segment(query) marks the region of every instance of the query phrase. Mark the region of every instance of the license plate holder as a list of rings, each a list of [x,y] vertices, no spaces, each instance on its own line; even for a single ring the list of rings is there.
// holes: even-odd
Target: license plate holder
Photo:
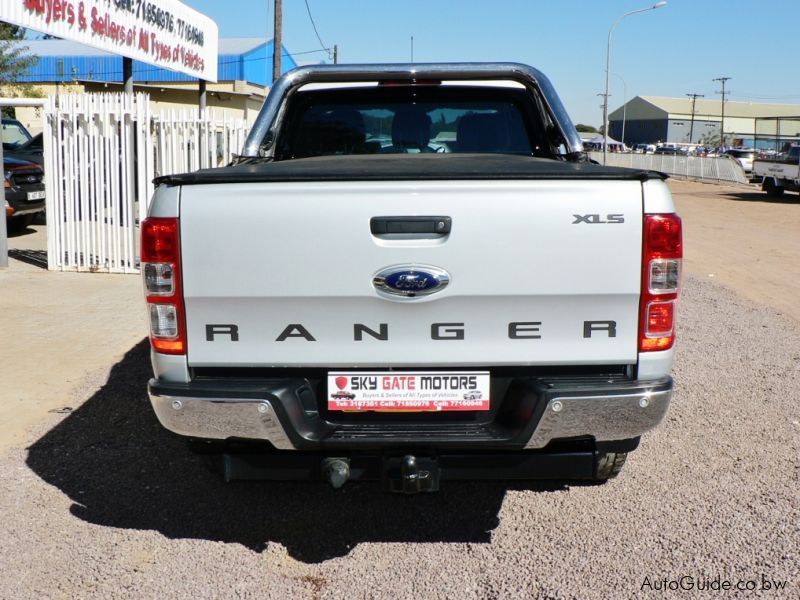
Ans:
[[[27,192],[27,201],[33,201],[45,199],[45,191],[37,191]]]
[[[327,373],[327,410],[349,412],[445,412],[490,411],[490,373],[486,371],[375,371],[364,372],[339,371]]]

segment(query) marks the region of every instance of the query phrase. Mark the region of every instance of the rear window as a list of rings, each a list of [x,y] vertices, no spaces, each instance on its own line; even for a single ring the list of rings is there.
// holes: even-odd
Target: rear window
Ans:
[[[546,144],[543,126],[527,91],[510,88],[435,86],[378,86],[378,87],[298,92],[291,103],[285,121],[284,134],[277,140],[276,160],[321,156],[359,154],[502,153],[543,156],[552,156],[553,152]]]
[[[30,134],[19,123],[12,121],[2,121],[2,143],[13,148],[21,145],[31,139]]]

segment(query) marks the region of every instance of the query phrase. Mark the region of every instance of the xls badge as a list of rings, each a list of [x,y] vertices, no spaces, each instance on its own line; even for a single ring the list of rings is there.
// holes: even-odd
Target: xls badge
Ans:
[[[449,274],[442,269],[436,267],[419,265],[396,265],[382,270],[373,277],[373,284],[377,290],[391,295],[409,298],[419,296],[429,295],[440,291],[448,285],[450,280]]]

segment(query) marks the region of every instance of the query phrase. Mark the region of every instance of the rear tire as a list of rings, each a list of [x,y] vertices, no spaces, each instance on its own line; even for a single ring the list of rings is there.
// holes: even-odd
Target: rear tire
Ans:
[[[784,192],[784,188],[781,186],[776,186],[773,178],[766,178],[762,184],[762,190],[766,192],[768,196],[773,197],[778,197],[782,196]]]
[[[615,477],[619,474],[627,459],[628,452],[608,452],[599,455],[596,465],[596,470],[595,481],[600,482],[604,482]]]

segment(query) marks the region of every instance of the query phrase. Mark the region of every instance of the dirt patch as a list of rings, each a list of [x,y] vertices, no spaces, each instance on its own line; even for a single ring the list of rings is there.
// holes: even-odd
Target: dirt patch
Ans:
[[[771,198],[754,186],[725,186],[675,180],[670,180],[669,185],[684,223],[684,265],[687,272],[715,280],[754,301],[774,308],[800,323],[800,304],[797,300],[800,295],[800,194],[788,193],[779,199]]]
[[[12,259],[8,269],[0,271],[0,327],[3,342],[0,346],[0,421],[3,433],[0,437],[0,454],[12,447],[25,443],[29,429],[55,412],[70,412],[66,409],[76,407],[74,393],[87,379],[89,375],[103,369],[107,370],[132,346],[146,335],[145,308],[138,276],[50,272]]]

